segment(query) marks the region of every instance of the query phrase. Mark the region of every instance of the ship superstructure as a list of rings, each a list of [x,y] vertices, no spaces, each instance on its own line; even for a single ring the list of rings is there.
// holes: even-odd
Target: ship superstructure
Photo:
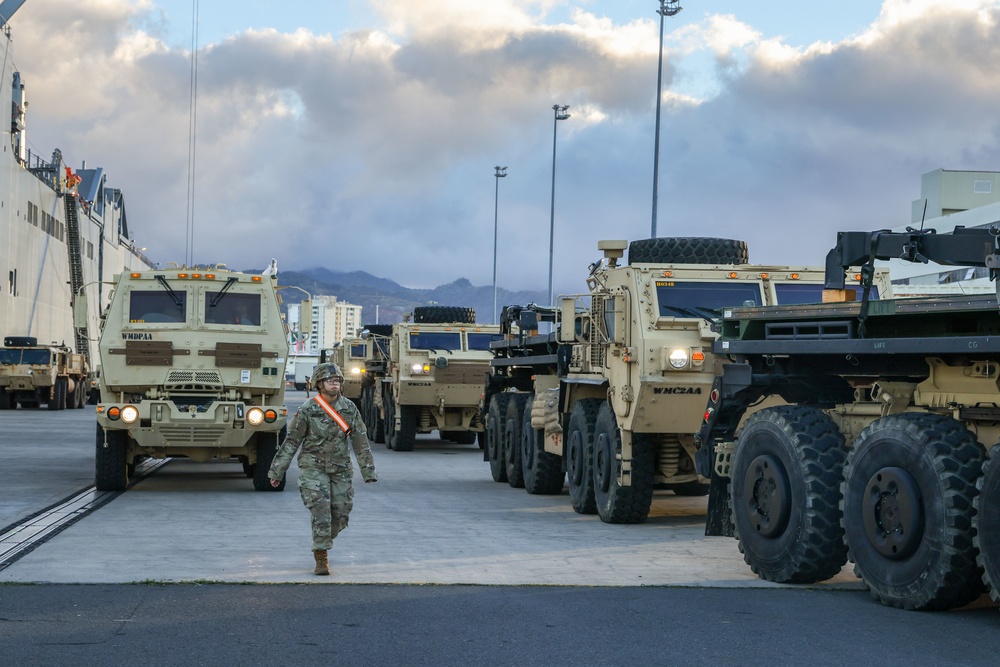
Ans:
[[[123,192],[108,185],[103,168],[70,167],[58,149],[44,157],[27,148],[27,97],[21,73],[15,69],[10,56],[0,62],[0,103],[11,109],[9,140],[0,140],[0,321],[0,334],[7,336],[31,336],[43,344],[65,345],[86,356],[94,368],[100,307],[107,302],[112,276],[123,271],[150,269],[152,264],[134,244],[127,220]],[[8,53],[12,51],[10,26],[7,22],[24,0],[0,1],[0,46]],[[74,327],[73,304],[82,293],[89,305],[85,326]]]

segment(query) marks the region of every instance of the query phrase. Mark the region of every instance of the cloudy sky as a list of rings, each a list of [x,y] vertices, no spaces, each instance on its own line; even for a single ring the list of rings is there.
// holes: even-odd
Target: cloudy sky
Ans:
[[[193,259],[259,268],[276,257],[280,267],[368,271],[412,287],[431,287],[464,277],[479,285],[492,284],[495,165],[509,167],[499,186],[499,284],[510,289],[547,289],[554,104],[570,104],[570,119],[558,123],[554,260],[556,291],[580,292],[599,239],[650,236],[658,32],[657,0],[291,0],[281,1],[29,0],[11,20],[15,61],[28,87],[30,146],[44,156],[59,147],[70,165],[104,166],[112,186],[123,188],[135,240],[159,263],[185,260],[187,219],[194,210]],[[665,22],[658,236],[715,236],[748,240],[752,262],[820,264],[838,231],[906,225],[923,173],[936,169],[1000,170],[1000,0],[762,0],[680,1],[684,11]],[[197,121],[193,200],[188,200],[191,44],[197,43]],[[193,5],[199,4],[195,42]]]

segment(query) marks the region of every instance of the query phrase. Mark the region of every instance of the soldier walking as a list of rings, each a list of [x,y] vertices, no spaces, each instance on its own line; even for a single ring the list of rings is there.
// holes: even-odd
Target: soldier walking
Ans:
[[[303,503],[310,510],[316,575],[329,575],[328,552],[335,538],[348,524],[348,517],[353,505],[354,492],[352,486],[353,467],[348,446],[349,439],[366,484],[378,480],[364,424],[355,403],[341,395],[343,376],[335,363],[323,363],[314,368],[311,385],[316,389],[316,396],[302,405],[289,424],[287,437],[277,451],[268,473],[272,486],[278,486],[297,450],[301,447],[298,462],[300,472],[298,483]]]

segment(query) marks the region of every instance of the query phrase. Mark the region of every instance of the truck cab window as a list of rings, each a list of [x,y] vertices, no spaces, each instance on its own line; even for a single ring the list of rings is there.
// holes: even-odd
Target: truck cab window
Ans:
[[[259,294],[246,294],[229,291],[225,293],[215,292],[209,292],[205,293],[204,310],[204,320],[206,324],[219,324],[249,326],[259,326],[261,322],[261,298]]]
[[[128,319],[130,323],[182,323],[186,321],[187,292],[182,290],[172,295],[162,290],[149,291],[141,290],[133,290],[129,296],[129,304]],[[175,295],[180,304],[175,300]]]

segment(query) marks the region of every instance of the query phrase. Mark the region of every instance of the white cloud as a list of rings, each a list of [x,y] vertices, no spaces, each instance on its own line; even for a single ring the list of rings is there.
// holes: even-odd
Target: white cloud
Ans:
[[[479,285],[491,280],[494,164],[508,165],[510,174],[500,186],[501,284],[511,288],[545,288],[552,152],[552,104],[570,104],[573,117],[559,125],[555,257],[558,290],[578,291],[600,238],[638,238],[649,232],[658,23],[644,18],[622,25],[578,9],[557,25],[546,17],[567,3],[525,1],[404,3],[374,0],[384,23],[334,36],[257,29],[205,46],[199,54],[196,244],[199,260],[258,267],[276,255],[283,266],[364,269],[409,285],[432,286],[464,277]],[[890,0],[871,29],[845,42],[792,48],[732,16],[716,16],[666,34],[659,232],[663,234],[746,237],[754,260],[791,263],[820,262],[838,229],[905,223],[922,172],[937,168],[1000,169],[996,33],[997,2],[921,3]],[[16,58],[29,88],[29,137],[43,156],[60,146],[71,164],[101,165],[126,195],[130,224],[153,257],[164,262],[182,259],[186,188],[190,60],[158,39],[157,13],[149,1],[81,0],[68,7],[53,0],[26,3],[13,22]],[[713,96],[703,99],[674,88],[676,67],[707,57],[719,71]]]

